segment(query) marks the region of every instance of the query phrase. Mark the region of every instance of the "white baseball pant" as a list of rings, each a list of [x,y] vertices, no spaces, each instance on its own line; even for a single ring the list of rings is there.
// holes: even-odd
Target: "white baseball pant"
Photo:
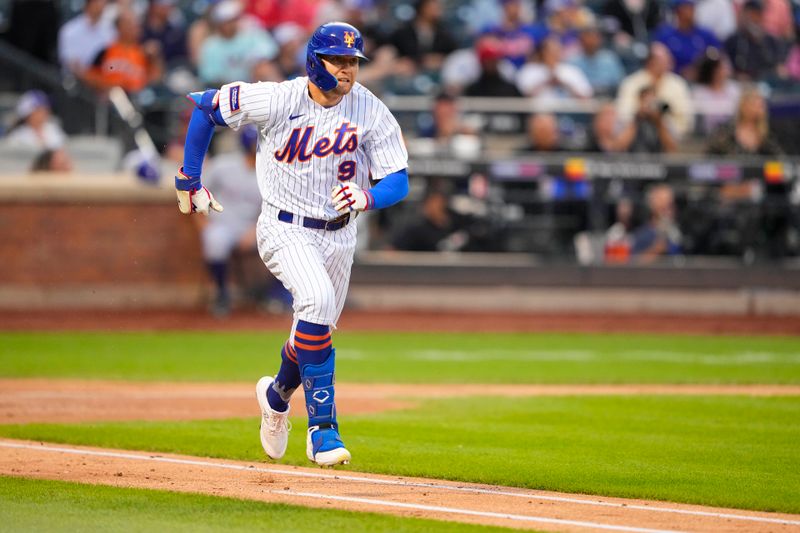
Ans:
[[[268,269],[293,295],[294,323],[300,320],[335,327],[344,305],[348,288],[356,242],[357,231],[355,221],[336,231],[303,227],[297,215],[291,224],[278,220],[279,208],[265,203],[257,225],[258,251]]]

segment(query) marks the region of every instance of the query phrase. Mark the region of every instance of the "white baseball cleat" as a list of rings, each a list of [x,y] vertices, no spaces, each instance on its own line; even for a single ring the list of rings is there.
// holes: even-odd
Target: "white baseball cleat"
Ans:
[[[337,431],[334,427],[320,428],[320,426],[313,426],[308,429],[307,438],[307,456],[309,460],[321,466],[334,466],[340,464],[348,464],[351,459],[351,454],[345,447]]]
[[[290,408],[283,412],[276,411],[270,407],[267,398],[267,391],[274,380],[272,376],[265,376],[260,379],[256,386],[256,392],[257,398],[262,414],[262,418],[260,428],[260,437],[263,449],[269,457],[276,460],[282,458],[285,454],[288,442],[288,435],[291,428],[291,424],[288,419],[288,415]]]

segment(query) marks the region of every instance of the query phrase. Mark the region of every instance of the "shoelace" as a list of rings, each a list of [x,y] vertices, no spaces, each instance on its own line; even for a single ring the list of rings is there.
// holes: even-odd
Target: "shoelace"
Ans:
[[[288,419],[288,413],[286,414],[278,413],[273,411],[271,417],[269,413],[264,413],[263,419],[267,427],[269,435],[275,435],[281,431],[283,425],[287,431],[291,431],[291,423]]]

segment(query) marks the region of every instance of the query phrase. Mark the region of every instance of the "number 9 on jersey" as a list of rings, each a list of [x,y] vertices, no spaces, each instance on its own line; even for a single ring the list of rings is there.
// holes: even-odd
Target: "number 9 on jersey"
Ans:
[[[351,160],[341,162],[338,168],[338,177],[337,175],[339,181],[346,181],[350,180],[354,178],[356,173],[356,162]]]

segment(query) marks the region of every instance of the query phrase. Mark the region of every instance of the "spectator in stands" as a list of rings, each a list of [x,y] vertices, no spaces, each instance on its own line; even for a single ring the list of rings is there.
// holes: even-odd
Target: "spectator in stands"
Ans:
[[[642,44],[649,41],[649,34],[661,21],[661,14],[658,0],[608,0],[603,7],[603,16],[609,21],[613,28],[614,34],[613,40],[616,47],[621,50],[631,50],[636,43]]]
[[[517,75],[517,87],[523,95],[546,99],[577,98],[590,98],[593,93],[591,85],[579,68],[562,60],[562,48],[558,38],[554,36],[545,38],[537,48],[536,61],[527,63],[520,69]]]
[[[73,164],[71,159],[65,149],[61,148],[53,150],[48,149],[41,153],[35,158],[31,167],[31,172],[37,173],[42,172],[67,173],[73,171]]]
[[[670,113],[669,104],[658,100],[653,86],[646,86],[639,91],[639,107],[633,120],[628,122],[618,138],[618,147],[625,151],[633,153],[656,153],[675,152],[677,148],[677,141],[667,125],[665,117]]]
[[[603,37],[595,20],[590,19],[580,28],[578,38],[580,45],[580,52],[569,61],[573,65],[581,70],[590,84],[595,95],[613,95],[625,74],[624,68],[616,53],[604,47]]]
[[[494,37],[488,36],[479,39],[476,44],[476,54],[480,64],[481,72],[477,80],[468,86],[463,93],[467,96],[479,97],[518,97],[522,96],[516,86],[505,78],[500,71],[499,65],[504,56],[502,48],[502,42]]]
[[[118,35],[117,40],[100,52],[94,60],[92,65],[83,75],[82,80],[100,92],[104,92],[113,87],[118,86],[130,93],[134,93],[161,79],[163,72],[163,64],[158,45],[152,42],[144,46],[139,43],[141,28],[139,20],[132,11],[122,11],[117,14],[116,27]]]
[[[40,90],[30,90],[23,94],[17,103],[15,111],[16,121],[10,129],[5,141],[15,147],[39,151],[53,151],[63,149],[66,142],[66,135],[57,122],[52,118],[49,100],[45,93]]]
[[[218,155],[212,159],[203,174],[205,184],[211,188],[213,184],[215,197],[221,202],[226,202],[227,209],[213,217],[199,217],[195,219],[201,226],[201,239],[204,259],[216,291],[212,311],[217,316],[225,316],[230,312],[231,298],[229,287],[229,263],[231,256],[235,250],[247,251],[256,249],[256,230],[255,225],[261,209],[261,201],[256,178],[255,163],[258,136],[255,126],[246,126],[239,135],[244,151]]]
[[[91,66],[98,53],[104,49],[116,39],[116,30],[112,20],[104,15],[107,0],[86,0],[82,13],[69,21],[61,28],[58,35],[59,59],[63,68],[74,74],[80,75]]]
[[[642,69],[626,77],[620,86],[617,97],[617,111],[621,120],[625,123],[633,120],[640,107],[641,93],[642,89],[649,86],[654,87],[658,102],[668,104],[668,111],[665,117],[667,125],[678,140],[691,131],[694,123],[694,112],[689,87],[686,81],[672,71],[672,57],[670,51],[661,43],[655,42],[650,45],[649,54]]]
[[[287,79],[278,65],[277,62],[271,61],[257,61],[254,65],[248,77],[248,79],[255,81],[276,82],[281,82]]]
[[[695,23],[699,26],[711,30],[719,41],[723,42],[729,38],[736,30],[737,24],[734,3],[730,0],[697,0],[695,11]]]
[[[362,11],[349,8],[365,6],[370,13],[373,7],[373,0],[324,0],[318,2],[318,6],[315,13],[315,18],[312,25],[306,29],[311,30],[320,25],[330,21],[345,21],[357,27],[363,32],[362,26],[356,24],[365,21],[354,11]],[[262,3],[256,0],[252,3],[257,4]],[[356,16],[351,18],[352,14]]]
[[[778,39],[766,32],[763,22],[763,5],[761,0],[747,0],[740,11],[739,18],[739,30],[725,42],[725,49],[732,62],[736,78],[743,81],[757,81],[778,76],[779,70],[785,58],[784,47]]]
[[[281,0],[245,0],[245,10],[248,15],[256,19],[262,27],[271,31],[282,24],[291,23],[298,25],[309,32],[317,26],[317,13],[320,7],[324,2],[317,0]],[[318,23],[322,24],[331,20],[325,20]]]
[[[544,0],[540,10],[544,15],[538,23],[534,25],[538,45],[544,37],[556,37],[562,46],[564,57],[571,59],[579,50],[577,28],[582,25],[587,15],[592,16],[590,12],[581,6],[578,0]]]
[[[187,40],[186,29],[181,16],[176,7],[176,0],[149,0],[148,8],[145,15],[141,39],[145,49],[155,46],[149,43],[157,43],[160,54],[168,67],[172,67],[183,64],[188,60]]]
[[[800,33],[797,34],[796,41],[789,51],[785,67],[788,76],[795,81],[800,80]]]
[[[794,40],[796,20],[789,0],[762,0],[763,4],[763,27],[766,32],[776,38],[783,44],[790,43]]]
[[[697,25],[695,21],[695,0],[671,0],[674,17],[674,23],[667,23],[662,25],[655,31],[653,39],[663,43],[670,51],[674,59],[674,69],[686,79],[695,79],[695,72],[694,68],[695,63],[705,52],[708,47],[718,48],[721,46],[715,35],[708,30]]]
[[[770,156],[781,155],[783,151],[778,143],[770,133],[766,101],[757,89],[749,89],[744,91],[740,99],[734,122],[721,126],[712,136],[707,149],[708,154],[723,155],[751,155]]]
[[[524,152],[558,152],[564,150],[562,144],[558,121],[555,115],[548,113],[533,114],[529,119],[527,131],[528,143],[523,149]]]
[[[305,48],[307,36],[302,27],[292,23],[286,23],[274,30],[273,35],[279,47],[278,55],[275,61],[276,65],[285,79],[292,79],[296,77],[305,75]],[[260,78],[255,78],[261,81],[265,81]]]
[[[440,74],[440,90],[455,94],[463,94],[464,90],[478,79],[482,72],[477,45],[483,41],[490,40],[498,41],[491,37],[483,37],[474,43],[473,47],[456,50],[445,59]],[[506,62],[502,75],[504,79],[512,80],[514,71],[513,66]],[[502,53],[497,45],[500,61],[502,61]],[[390,46],[385,46],[378,50],[394,49]]]
[[[392,34],[390,41],[396,48],[400,57],[410,59],[421,69],[427,71],[434,71],[440,68],[445,56],[457,49],[457,43],[446,27],[442,22],[442,8],[440,0],[416,0],[415,5],[415,15],[413,19],[399,28]]]
[[[449,199],[447,195],[436,187],[429,186],[422,203],[421,218],[415,217],[414,222],[400,228],[391,240],[391,247],[398,250],[431,252],[436,251],[455,251],[461,249],[466,245],[469,238],[466,232],[459,228],[449,208]]]
[[[616,153],[625,151],[629,146],[623,144],[618,122],[616,108],[613,103],[607,103],[602,105],[593,118],[591,127],[587,137],[587,144],[583,151],[597,153]]]
[[[463,156],[468,158],[477,156],[480,152],[480,138],[476,134],[475,129],[466,124],[462,119],[456,98],[447,93],[443,92],[436,96],[433,104],[430,123],[420,129],[420,138],[429,139],[434,142],[428,144],[438,153],[444,152],[457,157]]]
[[[537,47],[545,37],[554,37],[558,39],[563,49],[567,50],[576,44],[578,35],[573,26],[573,19],[576,17],[575,12],[579,10],[579,6],[576,0],[544,0],[540,5],[540,19],[533,25],[536,38],[536,43]]]
[[[740,97],[740,87],[738,83],[731,79],[732,70],[726,56],[716,49],[709,49],[698,66],[696,83],[692,87],[692,96],[695,109],[704,110],[700,123],[700,129],[703,134],[708,134],[722,124],[729,121],[733,116]]]
[[[3,25],[7,27],[5,38],[9,43],[42,61],[53,64],[57,64],[57,38],[61,24],[58,1],[54,0],[41,0],[37,1],[23,0],[12,0],[7,22]]]
[[[250,76],[257,63],[263,61],[270,61],[277,56],[278,46],[266,30],[256,27],[248,27],[241,23],[242,5],[236,0],[222,0],[212,8],[210,16],[215,32],[204,41],[201,48],[198,66],[198,71],[201,81],[210,85],[221,85],[232,80],[250,81]]]
[[[474,135],[475,131],[463,122],[461,116],[456,98],[445,92],[439,94],[435,97],[431,113],[432,119],[430,125],[420,130],[420,136],[430,138],[436,139],[437,141],[448,142],[454,137],[461,134]]]
[[[615,214],[616,220],[607,230],[604,237],[604,259],[606,263],[625,263],[629,260],[631,247],[633,223],[634,205],[630,198],[626,197],[620,198],[615,207]]]
[[[200,61],[200,55],[203,44],[206,40],[213,32],[213,25],[211,19],[211,13],[215,6],[215,3],[209,3],[206,7],[201,16],[197,18],[189,25],[186,36],[187,42],[187,50],[189,57],[190,64],[196,68]]]
[[[652,187],[647,194],[647,203],[649,214],[648,222],[634,232],[632,240],[631,253],[634,259],[641,263],[650,263],[662,256],[680,255],[682,237],[681,232],[675,220],[675,212],[674,195],[671,187],[666,184],[659,184]]]
[[[502,58],[508,60],[516,69],[523,65],[534,50],[536,44],[547,34],[524,19],[524,12],[521,0],[498,0],[502,6],[502,19],[497,26],[488,27],[483,30],[482,34],[492,36],[499,40],[500,48],[503,52]]]

